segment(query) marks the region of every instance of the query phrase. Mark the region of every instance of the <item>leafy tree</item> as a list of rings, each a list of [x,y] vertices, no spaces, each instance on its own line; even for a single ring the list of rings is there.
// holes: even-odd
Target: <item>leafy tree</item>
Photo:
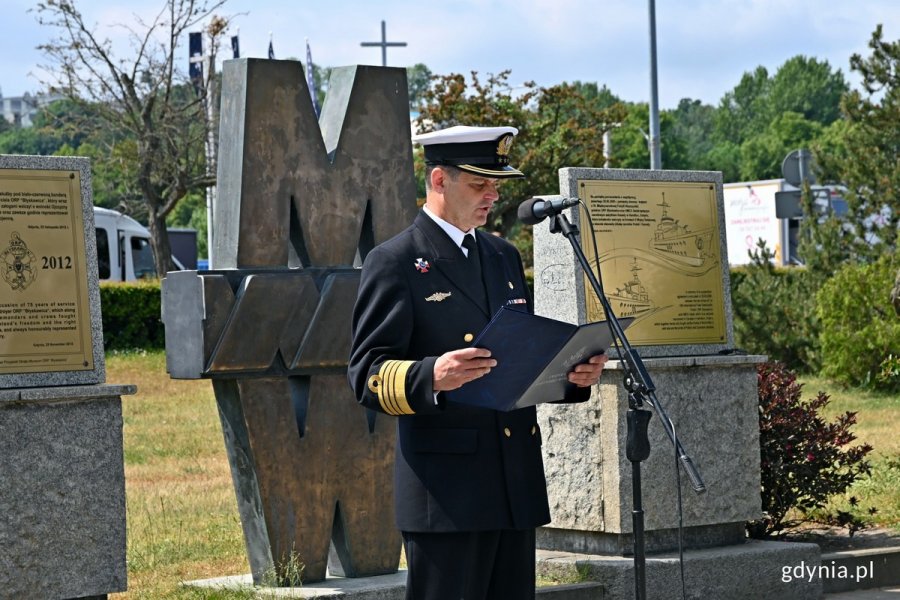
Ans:
[[[53,155],[64,143],[61,138],[53,132],[36,127],[14,127],[0,134],[0,154]]]
[[[758,131],[757,124],[765,119],[768,112],[765,107],[765,102],[770,86],[768,71],[760,65],[752,73],[748,72],[743,75],[738,85],[723,97],[715,116],[715,133],[718,141],[727,141],[739,145]]]
[[[799,147],[809,147],[825,127],[836,121],[840,115],[840,97],[849,88],[841,72],[832,70],[828,62],[798,55],[786,61],[772,77],[763,66],[744,74],[738,85],[724,96],[715,113],[712,139],[717,144],[706,154],[707,164],[720,162],[726,181],[738,179],[751,180],[781,177],[780,164],[787,153]],[[733,146],[740,147],[737,177],[734,172],[736,153]],[[691,164],[696,166],[698,158],[691,156]]]
[[[97,112],[97,118],[118,138],[134,139],[134,153],[123,153],[122,158],[131,160],[127,171],[133,173],[146,213],[158,274],[172,269],[171,253],[165,222],[166,217],[186,194],[214,184],[214,176],[206,174],[204,145],[207,136],[204,97],[206,90],[197,98],[187,77],[176,68],[178,44],[186,34],[224,5],[227,0],[167,0],[162,10],[148,24],[138,19],[136,27],[125,27],[134,53],[126,57],[116,56],[110,41],[84,19],[74,0],[44,0],[37,3],[38,21],[57,30],[58,36],[40,47],[51,62],[48,68],[55,78],[54,87],[78,104],[90,104]],[[227,26],[226,19],[212,17],[208,30],[215,50]]]
[[[729,182],[740,181],[741,147],[737,144],[727,141],[723,141],[715,144],[707,154],[705,158],[706,163],[700,168],[722,171],[724,182]]]
[[[627,115],[618,128],[614,129],[611,135],[612,155],[611,166],[622,168],[647,169],[650,167],[650,156],[646,131],[649,119],[649,107],[647,103],[627,104]],[[675,119],[669,112],[661,112],[660,117],[661,156],[663,169],[683,169],[688,167],[685,141],[674,134]]]
[[[762,133],[745,141],[741,148],[740,177],[745,180],[781,178],[781,166],[785,156],[791,151],[808,144],[822,133],[823,128],[821,124],[806,119],[802,114],[787,111],[774,117]]]
[[[525,83],[520,93],[515,93],[508,83],[509,71],[504,71],[482,82],[476,71],[471,74],[471,87],[462,74],[435,77],[433,84],[424,94],[417,125],[423,130],[435,130],[459,124],[490,126],[512,125],[520,130],[511,152],[511,162],[528,175],[525,180],[512,180],[505,183],[500,200],[495,205],[489,225],[506,237],[513,237],[519,233],[516,216],[518,205],[528,196],[557,193],[559,188],[558,169],[567,166],[596,166],[603,163],[603,132],[626,118],[624,105],[614,100],[605,88],[600,89],[594,84],[562,84],[548,88],[539,88],[532,82]]]
[[[577,80],[570,84],[566,84],[572,88],[574,92],[583,97],[585,101],[590,103],[597,109],[605,109],[610,108],[617,104],[623,104],[622,100],[616,95],[605,85],[599,86],[594,82],[582,82]]]
[[[313,63],[313,83],[314,89],[319,106],[322,107],[324,103],[327,92],[328,84],[332,69],[329,67],[322,67]]]
[[[848,124],[832,132],[839,142],[817,148],[817,158],[824,171],[848,187],[846,194],[851,216],[849,222],[853,228],[852,252],[859,260],[870,261],[897,250],[898,232],[900,225],[900,41],[884,42],[882,26],[878,25],[870,39],[871,56],[864,58],[856,53],[851,58],[851,69],[859,73],[862,80],[862,90],[853,90],[845,95],[841,106]]]
[[[65,144],[56,154],[61,155],[85,156],[90,158],[92,167],[93,201],[95,205],[113,209],[130,215],[139,221],[147,222],[147,213],[138,185],[138,177],[134,169],[136,163],[137,145],[134,139],[127,138],[117,141],[99,143],[88,141],[74,149]]]
[[[737,86],[723,97],[716,115],[715,133],[719,141],[729,141],[740,144],[766,130],[769,123],[779,116],[787,112],[799,113],[807,120],[827,125],[840,117],[840,97],[849,89],[840,70],[834,72],[828,62],[798,55],[786,61],[771,78],[764,67],[759,66],[751,73],[745,73]]]
[[[603,142],[603,132],[626,119],[626,107],[619,101],[607,106],[603,99],[587,85],[563,83],[549,88],[541,88],[535,100],[536,105],[527,122],[527,145],[522,164],[528,176],[526,193],[540,194],[555,193],[559,190],[559,167],[597,167],[604,163]],[[505,228],[511,223],[504,223]]]
[[[830,124],[841,117],[840,106],[841,97],[849,88],[840,70],[833,72],[828,62],[799,55],[786,61],[775,74],[768,89],[767,118],[771,119],[787,112],[800,113],[805,119],[825,125]]]
[[[113,139],[115,133],[106,127],[99,115],[98,109],[89,103],[81,102],[74,102],[68,99],[62,99],[51,103],[41,109],[33,120],[33,127],[52,134],[60,139],[61,143],[76,148],[82,144],[92,140],[97,143]]]
[[[682,98],[674,111],[664,111],[671,115],[672,123],[669,135],[680,141],[684,148],[686,168],[693,169],[707,170],[716,168],[709,159],[709,155],[714,146],[713,135],[715,128],[715,115],[716,109],[712,106],[703,104],[700,100],[694,100],[687,98]]]
[[[433,78],[433,75],[429,68],[423,63],[418,63],[406,69],[407,73],[409,105],[411,111],[417,110],[419,104],[422,100],[425,92],[430,85]]]

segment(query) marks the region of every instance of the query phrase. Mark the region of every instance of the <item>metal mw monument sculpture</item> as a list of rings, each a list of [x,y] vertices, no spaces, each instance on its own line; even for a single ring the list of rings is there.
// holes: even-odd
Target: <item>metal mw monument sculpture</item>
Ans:
[[[395,572],[401,546],[393,515],[392,490],[394,422],[359,409],[346,380],[351,312],[359,282],[359,266],[370,249],[411,223],[416,207],[405,70],[362,66],[334,69],[321,117],[317,122],[300,62],[242,59],[224,63],[217,201],[214,214],[214,270],[169,273],[163,283],[163,318],[166,328],[167,369],[173,378],[208,378],[213,381],[254,582],[274,567],[280,579],[292,559],[304,563],[304,581],[323,580],[327,573],[356,577]]]

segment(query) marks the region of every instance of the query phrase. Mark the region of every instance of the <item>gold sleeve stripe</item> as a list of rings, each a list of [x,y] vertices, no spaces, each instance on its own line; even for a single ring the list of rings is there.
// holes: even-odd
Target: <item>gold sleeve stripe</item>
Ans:
[[[387,385],[385,389],[385,402],[390,408],[389,410],[390,414],[397,416],[401,414],[398,406],[395,400],[395,384],[394,375],[399,365],[399,361],[387,361],[388,366],[385,375],[385,381]]]
[[[390,401],[391,396],[390,391],[392,385],[392,381],[390,374],[394,366],[394,361],[386,361],[380,366],[379,375],[382,381],[382,385],[378,388],[378,400],[383,410],[388,414],[396,416],[397,412]]]
[[[402,361],[394,375],[395,381],[395,404],[398,406],[400,414],[415,414],[409,405],[406,393],[406,375],[412,363],[411,361]]]
[[[414,361],[387,360],[381,365],[378,375],[381,379],[381,384],[378,388],[378,399],[382,408],[386,413],[396,416],[414,413],[409,404],[406,392],[406,376]]]

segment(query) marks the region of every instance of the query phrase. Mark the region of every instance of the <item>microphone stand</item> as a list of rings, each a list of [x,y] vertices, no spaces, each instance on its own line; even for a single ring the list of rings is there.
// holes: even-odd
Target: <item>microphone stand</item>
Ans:
[[[579,232],[577,227],[572,225],[563,213],[550,216],[550,232],[563,234],[569,241],[605,312],[611,332],[622,344],[624,372],[624,386],[628,393],[629,408],[626,415],[627,430],[626,445],[626,455],[632,466],[633,506],[633,526],[635,589],[637,600],[646,600],[646,561],[644,537],[644,515],[641,492],[641,462],[649,458],[650,448],[647,429],[652,413],[641,408],[645,402],[655,409],[666,433],[677,450],[678,456],[691,482],[692,488],[698,493],[705,493],[706,487],[702,478],[676,436],[670,420],[662,405],[656,397],[654,384],[639,354],[630,344],[603,291],[602,285],[595,276],[577,239]]]

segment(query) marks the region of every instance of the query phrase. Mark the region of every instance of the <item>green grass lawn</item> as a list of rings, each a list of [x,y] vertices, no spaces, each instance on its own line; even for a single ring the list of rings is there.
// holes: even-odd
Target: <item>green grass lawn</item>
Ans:
[[[865,512],[870,506],[878,510],[872,519],[872,525],[890,528],[900,532],[900,434],[900,394],[880,394],[854,389],[846,389],[835,383],[822,378],[806,376],[800,379],[804,386],[804,398],[812,397],[820,390],[831,396],[831,401],[822,414],[831,421],[837,415],[846,411],[857,412],[857,425],[852,429],[858,437],[856,443],[868,443],[874,448],[869,456],[873,468],[871,476],[856,482],[843,497],[834,497],[828,509],[852,510],[850,497],[859,499],[859,507],[854,510]]]
[[[198,600],[205,597],[232,600],[251,598],[249,591],[221,592],[201,591],[180,587],[180,581],[249,573],[238,513],[211,383],[205,380],[175,381],[165,373],[165,357],[162,352],[115,354],[107,357],[107,382],[138,385],[138,394],[123,398],[128,545],[127,551],[129,591],[113,598]],[[872,478],[856,483],[851,493],[860,498],[862,507],[877,506],[875,524],[900,529],[900,436],[900,396],[877,395],[856,390],[844,390],[826,380],[804,377],[804,399],[822,389],[833,398],[826,412],[831,417],[846,410],[858,411],[859,424],[854,429],[860,441],[874,445]],[[849,506],[846,498],[835,499],[835,507]]]

